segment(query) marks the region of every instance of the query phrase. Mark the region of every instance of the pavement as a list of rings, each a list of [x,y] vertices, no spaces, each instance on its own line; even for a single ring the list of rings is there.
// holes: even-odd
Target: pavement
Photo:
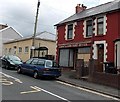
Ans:
[[[76,79],[75,76],[76,72],[73,70],[68,70],[70,71],[66,70],[68,71],[62,71],[62,76],[57,79],[60,80],[60,81],[68,83],[73,85],[87,89],[98,92],[104,94],[108,95],[113,97],[120,98],[120,90],[119,90],[116,88],[115,88],[108,86],[103,85],[94,83],[88,81],[84,78],[85,79]]]

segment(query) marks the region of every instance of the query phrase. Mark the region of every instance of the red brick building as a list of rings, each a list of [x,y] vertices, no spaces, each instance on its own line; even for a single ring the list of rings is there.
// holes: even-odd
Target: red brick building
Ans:
[[[56,58],[60,65],[64,67],[68,67],[74,69],[75,69],[76,61],[78,59],[84,59],[85,65],[88,66],[89,59],[91,58],[96,59],[99,61],[100,65],[100,69],[98,70],[102,71],[104,70],[103,63],[104,62],[114,62],[115,66],[117,66],[117,59],[119,59],[117,54],[115,54],[117,49],[116,48],[114,41],[119,38],[120,38],[120,0],[114,0],[116,1],[109,2],[105,4],[100,5],[92,8],[87,9],[86,6],[78,4],[76,7],[76,13],[66,19],[55,25],[57,28],[57,54]]]

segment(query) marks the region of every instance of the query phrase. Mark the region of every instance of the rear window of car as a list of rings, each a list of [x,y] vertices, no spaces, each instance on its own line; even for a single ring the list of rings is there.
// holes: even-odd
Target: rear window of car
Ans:
[[[52,66],[52,61],[48,61],[47,59],[46,63],[46,67],[52,67],[53,65]]]

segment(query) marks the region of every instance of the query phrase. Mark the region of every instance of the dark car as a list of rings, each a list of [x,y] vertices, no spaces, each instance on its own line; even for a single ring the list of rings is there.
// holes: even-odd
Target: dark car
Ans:
[[[61,76],[61,69],[59,68],[58,67],[57,63],[55,61],[51,60],[44,59],[40,58],[32,58],[28,60],[22,64],[19,65],[17,69],[17,72],[20,73],[26,73],[30,74],[35,78],[44,77],[48,77],[59,78],[57,77]]]
[[[14,55],[3,55],[5,56],[1,57],[1,65],[3,68],[10,69],[14,69],[18,66],[16,65],[22,64],[22,62],[20,58]]]

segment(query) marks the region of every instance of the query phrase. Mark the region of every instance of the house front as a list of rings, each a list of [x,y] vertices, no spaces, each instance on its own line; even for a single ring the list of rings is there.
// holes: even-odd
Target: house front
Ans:
[[[57,47],[56,58],[60,65],[60,66],[73,69],[76,69],[76,61],[79,59],[83,59],[84,61],[84,65],[87,67],[89,64],[89,60],[91,59],[95,59],[99,62],[97,70],[100,72],[102,72],[105,70],[104,66],[104,62],[108,62],[116,64],[115,63],[115,46],[114,41],[118,38],[120,38],[120,25],[119,27],[120,21],[120,0],[114,0],[116,1],[109,2],[105,4],[100,5],[92,8],[87,9],[86,6],[78,4],[75,9],[75,14],[71,16],[66,19],[55,25],[57,30]]]

